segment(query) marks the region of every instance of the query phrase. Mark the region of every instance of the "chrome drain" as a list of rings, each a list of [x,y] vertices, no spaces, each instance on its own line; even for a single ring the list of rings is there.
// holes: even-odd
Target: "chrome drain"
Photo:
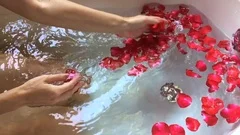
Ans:
[[[177,96],[179,93],[183,93],[182,89],[181,89],[177,86],[174,85],[174,83],[167,83],[163,85],[160,90],[160,94],[170,102],[176,102],[177,100]]]

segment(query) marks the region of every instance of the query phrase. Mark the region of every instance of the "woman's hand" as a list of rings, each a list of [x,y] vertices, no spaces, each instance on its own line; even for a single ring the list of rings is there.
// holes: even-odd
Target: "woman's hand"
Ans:
[[[137,37],[144,33],[144,32],[148,31],[149,27],[149,25],[152,25],[157,24],[161,22],[166,22],[168,21],[164,19],[159,17],[151,16],[138,15],[138,16],[131,17],[125,18],[126,25],[125,23],[122,30],[123,31],[117,34],[121,37],[130,37],[132,38]]]
[[[25,104],[26,105],[31,106],[52,105],[53,105],[62,101],[64,101],[71,97],[74,93],[75,92],[85,85],[85,82],[80,79],[82,78],[78,73],[71,81],[64,83],[63,82],[67,79],[68,75],[69,74],[57,74],[53,75],[43,75],[32,79],[20,86],[16,89],[19,94],[22,95],[22,98]],[[53,85],[60,82],[63,84],[59,85]]]

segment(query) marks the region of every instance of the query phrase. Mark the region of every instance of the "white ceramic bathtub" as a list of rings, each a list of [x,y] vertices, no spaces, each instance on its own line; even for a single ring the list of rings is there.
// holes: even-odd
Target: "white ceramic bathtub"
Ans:
[[[94,8],[121,15],[133,15],[137,14],[141,11],[142,7],[145,3],[157,2],[168,5],[175,4],[184,4],[191,5],[196,8],[204,14],[214,25],[226,35],[226,36],[231,38],[232,34],[239,28],[240,28],[240,0],[102,0],[98,1],[92,0],[84,1],[86,0],[74,0],[75,2]],[[230,134],[235,135],[239,135],[240,133],[240,127],[230,133]],[[133,8],[134,10],[136,12],[133,12]]]

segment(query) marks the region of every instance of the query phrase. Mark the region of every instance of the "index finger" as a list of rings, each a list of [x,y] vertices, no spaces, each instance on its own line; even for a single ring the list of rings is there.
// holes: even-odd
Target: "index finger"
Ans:
[[[57,89],[58,89],[58,94],[61,94],[68,91],[73,89],[74,88],[76,84],[79,84],[77,83],[81,80],[81,76],[78,74],[76,74],[72,80],[61,85],[53,86],[54,87]]]
[[[46,80],[45,78],[45,82],[50,83],[52,83],[60,81],[65,81],[67,79],[68,75],[69,74],[63,73],[65,74],[57,74],[47,75]]]

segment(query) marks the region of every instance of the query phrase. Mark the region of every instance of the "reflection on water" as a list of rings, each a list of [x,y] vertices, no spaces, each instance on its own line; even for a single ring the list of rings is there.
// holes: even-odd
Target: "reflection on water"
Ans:
[[[91,87],[74,95],[71,105],[64,106],[32,108],[24,107],[16,111],[0,116],[0,132],[4,135],[17,135],[21,134],[28,135],[73,135],[77,134],[86,135],[149,135],[151,131],[151,127],[155,122],[164,121],[171,124],[178,123],[186,129],[185,122],[185,118],[189,116],[199,119],[202,124],[198,132],[192,133],[187,130],[187,135],[200,135],[204,134],[213,135],[219,135],[225,133],[232,126],[228,126],[224,120],[220,119],[218,124],[214,127],[208,128],[202,119],[200,112],[200,104],[199,97],[208,94],[205,84],[205,78],[210,71],[204,73],[202,79],[192,79],[185,76],[185,68],[194,68],[195,61],[203,58],[203,54],[198,54],[191,50],[186,56],[181,55],[174,47],[165,54],[163,63],[160,67],[150,70],[140,77],[136,78],[127,76],[126,71],[134,64],[132,63],[114,72],[103,69],[98,66],[99,60],[103,57],[109,55],[109,50],[111,46],[122,46],[122,41],[115,36],[107,34],[87,33],[59,28],[40,25],[18,18],[14,19],[11,16],[4,21],[9,22],[5,25],[1,26],[0,40],[1,58],[1,83],[6,85],[1,85],[1,90],[7,90],[19,85],[28,79],[42,74],[62,72],[65,67],[73,67],[92,76],[92,80]],[[172,82],[181,87],[183,91],[191,95],[194,101],[190,108],[185,109],[181,109],[174,103],[169,103],[160,96],[160,87],[167,82]],[[221,92],[210,94],[215,97],[221,97],[227,102],[234,103],[239,102],[235,95],[227,94],[223,92],[226,87],[223,83]],[[218,39],[226,38],[221,32],[216,29],[212,35]],[[205,17],[204,22],[210,23]]]

